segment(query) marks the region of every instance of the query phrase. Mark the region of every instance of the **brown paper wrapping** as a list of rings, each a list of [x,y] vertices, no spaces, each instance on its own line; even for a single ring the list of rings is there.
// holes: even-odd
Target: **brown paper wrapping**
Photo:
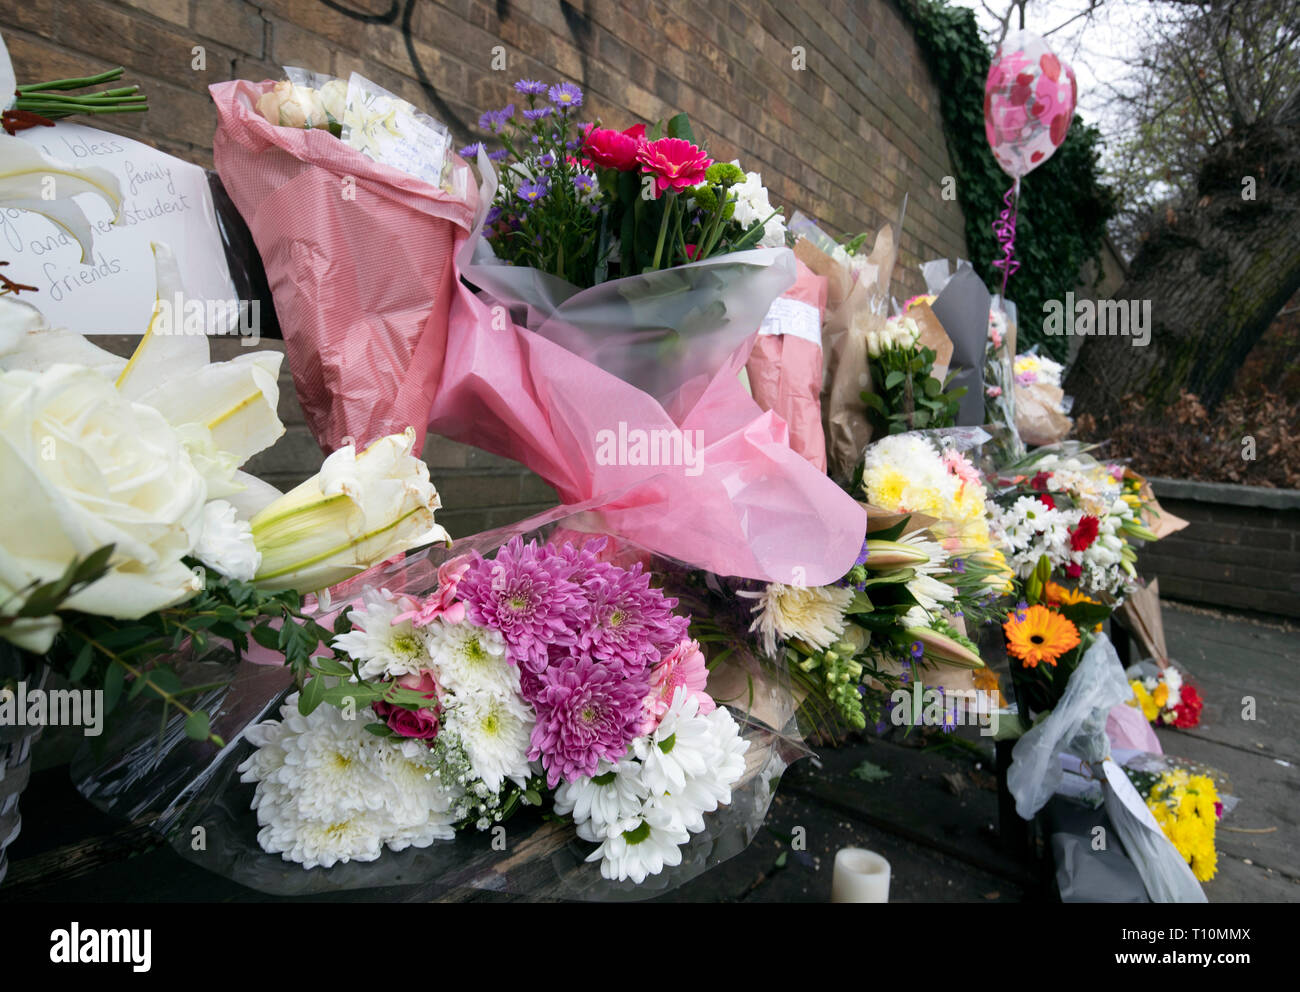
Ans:
[[[918,302],[908,308],[905,315],[916,322],[920,331],[919,344],[935,351],[936,355],[932,376],[942,382],[950,366],[954,345],[928,303]]]
[[[1015,426],[1023,441],[1030,445],[1038,446],[1053,444],[1063,440],[1069,435],[1073,422],[1062,410],[1064,395],[1062,388],[1042,382],[1027,386],[1014,385]]]
[[[1167,667],[1169,663],[1159,595],[1158,579],[1152,579],[1146,587],[1139,589],[1127,597],[1118,611],[1139,642],[1146,656],[1154,659],[1161,668]]]
[[[879,230],[869,257],[856,282],[851,271],[802,238],[795,248],[796,256],[818,274],[828,279],[827,315],[823,325],[823,351],[828,371],[823,385],[822,412],[826,438],[829,475],[840,481],[848,480],[873,432],[860,394],[871,386],[866,342],[868,331],[883,329],[886,317],[889,282],[897,254],[892,227],[887,225]]]
[[[1143,476],[1126,467],[1124,472],[1125,478],[1139,480],[1139,495],[1145,505],[1140,517],[1141,523],[1155,534],[1158,538],[1162,538],[1186,528],[1190,523],[1186,520],[1176,516],[1161,507],[1150,485]]]

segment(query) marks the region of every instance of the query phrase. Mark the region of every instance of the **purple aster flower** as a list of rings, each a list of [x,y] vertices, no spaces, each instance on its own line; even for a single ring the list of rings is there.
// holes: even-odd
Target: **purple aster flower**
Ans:
[[[577,150],[581,145],[583,140],[580,136],[569,140],[565,142],[566,149],[573,150]]]
[[[924,647],[921,641],[917,640],[912,643],[909,648],[912,658],[919,660],[922,656],[924,652]]]
[[[564,663],[547,669],[539,677],[540,688],[532,702],[538,718],[531,735],[530,761],[539,759],[546,770],[548,787],[555,788],[560,782],[594,774],[602,757],[615,762],[624,755],[642,717],[642,702],[649,689],[647,681],[626,679],[622,674],[588,658],[569,658]]]
[[[590,574],[583,586],[591,607],[586,624],[578,633],[577,646],[580,651],[605,663],[628,678],[636,678],[686,638],[689,619],[673,612],[678,600],[665,596],[661,590],[650,586],[650,575],[643,573],[639,563],[627,569],[612,565]]]
[[[485,224],[492,225],[496,223],[500,218],[502,214],[502,210],[499,206],[493,205],[489,209],[485,217]]]
[[[468,159],[476,158],[479,152],[484,147],[481,142],[476,142],[459,149],[458,154],[462,157]]]
[[[508,154],[505,149],[499,149],[488,153],[489,160],[496,162],[500,162],[506,159]]]
[[[547,117],[554,113],[554,108],[548,105],[544,106],[525,110],[522,112],[525,119],[530,120],[539,120]]]
[[[552,152],[547,152],[537,158],[537,163],[540,168],[547,169],[554,167],[556,161],[555,156]]]
[[[511,662],[538,672],[549,663],[548,645],[571,646],[575,643],[576,631],[586,625],[588,608],[580,587],[567,578],[571,568],[565,560],[547,547],[538,549],[536,542],[523,543],[521,538],[516,537],[498,551],[495,559],[486,559],[476,553],[470,568],[458,587],[470,621],[497,630],[506,641]]]
[[[515,91],[524,95],[542,95],[546,93],[547,87],[543,82],[535,80],[521,79],[514,84]]]
[[[960,559],[954,559],[951,566],[951,570],[956,573],[961,574],[965,573],[966,567],[964,560]]]
[[[514,104],[508,104],[504,109],[485,112],[480,118],[478,123],[481,130],[488,130],[497,133],[504,129],[505,123],[513,117],[515,109]]]
[[[581,193],[592,192],[595,187],[595,181],[593,177],[584,173],[580,173],[573,178],[573,184],[576,190]]]
[[[548,97],[551,103],[563,109],[575,108],[581,106],[583,101],[583,95],[581,89],[570,83],[566,82],[552,87],[548,90]]]
[[[524,182],[516,189],[516,194],[519,198],[527,203],[534,203],[544,198],[549,192],[549,181],[543,176],[532,182]]]
[[[887,724],[883,719],[875,724],[875,731],[878,736],[883,735],[887,729]]]
[[[867,563],[869,556],[869,546],[867,540],[864,540],[863,545],[854,563],[855,566],[865,565]]]

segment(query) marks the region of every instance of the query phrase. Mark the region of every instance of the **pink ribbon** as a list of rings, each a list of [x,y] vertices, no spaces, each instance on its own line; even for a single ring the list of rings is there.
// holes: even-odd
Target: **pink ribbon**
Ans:
[[[1016,272],[1020,266],[1019,262],[1013,258],[1018,204],[1019,179],[1004,195],[1005,207],[991,227],[998,240],[1002,256],[992,262],[992,266],[1003,271],[1001,294],[1005,300],[1007,282],[1010,275]]]

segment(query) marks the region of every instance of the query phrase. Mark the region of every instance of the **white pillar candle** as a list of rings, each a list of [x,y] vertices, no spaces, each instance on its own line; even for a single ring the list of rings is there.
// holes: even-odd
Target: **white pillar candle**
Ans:
[[[876,853],[861,848],[844,848],[837,852],[834,864],[831,899],[831,903],[888,903],[891,870],[888,861]]]

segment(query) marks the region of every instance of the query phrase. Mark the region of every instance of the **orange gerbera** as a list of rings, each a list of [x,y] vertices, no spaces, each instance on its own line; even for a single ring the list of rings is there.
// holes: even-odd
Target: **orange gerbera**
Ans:
[[[1059,657],[1079,644],[1080,638],[1076,627],[1071,621],[1041,605],[1034,605],[1018,613],[1012,613],[1004,626],[1008,653],[1020,659],[1026,668],[1037,667],[1040,661],[1055,666]]]
[[[1054,608],[1082,603],[1101,605],[1098,601],[1077,590],[1070,589],[1050,580],[1046,585],[1044,591],[1044,597],[1046,604],[1049,608]],[[1094,626],[1094,632],[1101,632],[1103,625],[1099,623]]]

